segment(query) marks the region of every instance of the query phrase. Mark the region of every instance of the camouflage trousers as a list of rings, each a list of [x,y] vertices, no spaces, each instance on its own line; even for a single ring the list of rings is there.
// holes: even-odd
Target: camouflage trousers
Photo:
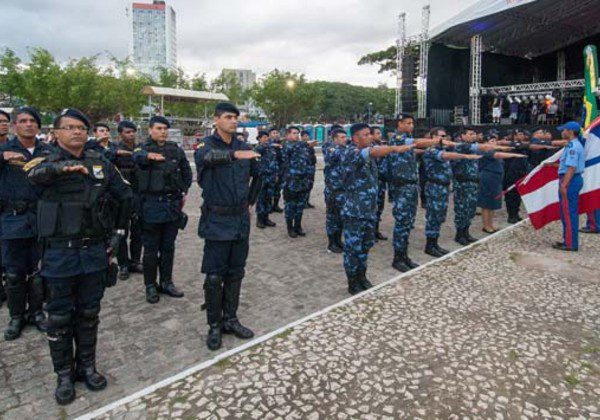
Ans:
[[[378,181],[378,186],[377,207],[377,220],[379,221],[381,220],[381,216],[383,212],[385,203],[386,187],[386,183],[384,180],[380,179]]]
[[[263,183],[257,199],[256,208],[256,212],[257,216],[267,216],[271,211],[273,203],[273,199],[275,195],[276,186],[277,184],[276,179],[263,179]]]
[[[389,196],[392,203],[392,211],[395,221],[393,233],[393,246],[395,251],[399,252],[405,250],[408,245],[408,241],[411,231],[414,227],[417,209],[418,199],[418,192],[419,186],[416,184],[407,184],[400,187],[394,187],[389,189]]]
[[[375,243],[375,232],[376,220],[367,220],[352,218],[343,218],[343,234],[344,238],[343,255],[343,263],[346,274],[350,277],[356,276],[362,270],[367,270],[368,253]]]
[[[454,181],[454,199],[455,225],[456,229],[465,229],[469,228],[476,212],[478,193],[478,184],[474,182],[466,182]]]
[[[324,193],[325,197],[326,209],[326,232],[328,236],[334,235],[338,233],[342,232],[343,223],[341,215],[342,201],[341,195],[332,193],[325,189]]]
[[[285,202],[284,207],[284,213],[286,219],[294,219],[298,217],[302,217],[304,209],[308,199],[308,195],[309,191],[293,192],[288,191],[284,187],[283,193]]]
[[[426,224],[425,231],[426,237],[435,238],[439,238],[441,226],[446,219],[449,195],[449,186],[427,182],[424,189],[426,206]]]

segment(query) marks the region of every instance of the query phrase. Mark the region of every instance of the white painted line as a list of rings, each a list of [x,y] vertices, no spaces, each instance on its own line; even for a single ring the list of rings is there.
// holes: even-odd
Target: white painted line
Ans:
[[[405,277],[411,276],[420,271],[434,264],[448,259],[457,254],[468,250],[475,246],[486,242],[499,235],[510,231],[526,223],[528,218],[518,223],[503,229],[476,242],[448,253],[444,256],[430,261],[408,272],[399,275],[368,290],[356,295],[352,296],[334,304],[290,323],[244,344],[219,354],[213,358],[200,363],[189,368],[177,374],[149,386],[139,391],[78,417],[77,420],[82,420],[93,419],[113,410],[118,407],[129,403],[147,395],[159,389],[172,384],[190,375],[212,366],[220,361],[264,342],[284,332],[289,329],[340,307],[348,304],[366,295],[399,281]]]

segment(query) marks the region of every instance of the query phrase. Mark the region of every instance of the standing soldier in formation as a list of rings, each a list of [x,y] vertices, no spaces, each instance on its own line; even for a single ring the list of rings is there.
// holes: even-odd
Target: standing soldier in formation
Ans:
[[[315,208],[310,202],[310,197],[314,184],[316,172],[317,157],[313,146],[308,149],[310,154],[309,167],[309,189],[307,195],[306,203],[305,208]],[[301,139],[304,143],[309,144],[311,143],[310,132],[303,130],[301,133]]]
[[[116,144],[109,155],[111,161],[120,172],[123,178],[130,184],[134,194],[133,205],[130,219],[129,228],[122,240],[117,257],[119,268],[119,279],[124,280],[129,278],[130,272],[139,273],[143,273],[143,267],[141,263],[142,242],[141,233],[141,225],[138,213],[139,211],[139,199],[137,191],[136,167],[133,157],[137,133],[137,129],[136,125],[129,121],[124,120],[120,122],[117,129],[119,134],[120,142]],[[129,237],[129,246],[126,242]]]
[[[101,122],[95,124],[93,130],[94,138],[88,141],[85,146],[86,150],[94,150],[100,153],[102,153],[112,149],[113,145],[111,141],[110,130],[108,124]]]
[[[507,189],[514,184],[520,179],[527,175],[529,169],[528,160],[520,158],[509,158],[504,160],[504,172],[503,189]],[[505,195],[505,200],[509,223],[516,223],[522,220],[519,214],[521,198],[517,189],[515,187]],[[502,143],[513,148],[517,153],[525,154],[529,154],[529,144],[526,131],[520,129],[514,129],[512,141],[506,143]]]
[[[284,170],[284,184],[285,216],[288,234],[291,238],[295,238],[306,235],[302,228],[302,218],[310,183],[310,167],[312,143],[306,143],[300,140],[300,130],[296,127],[288,127],[286,130],[286,142],[283,148],[282,159]]]
[[[259,194],[256,206],[256,227],[263,229],[266,227],[275,227],[277,224],[269,219],[269,213],[271,212],[275,190],[277,183],[279,168],[277,156],[277,152],[281,147],[281,144],[269,141],[268,133],[264,131],[260,131],[258,135],[259,144],[256,146],[255,150],[261,157],[258,163],[258,169],[261,179],[262,187]]]
[[[239,111],[232,103],[218,103],[215,109],[215,133],[204,140],[205,146],[198,149],[195,155],[198,183],[202,190],[203,204],[198,233],[205,243],[202,265],[202,271],[206,276],[204,286],[205,300],[209,330],[206,343],[209,350],[218,350],[222,344],[222,334],[234,334],[237,338],[248,339],[253,337],[253,332],[240,323],[237,316],[242,282],[245,275],[245,267],[249,249],[250,218],[249,207],[254,204],[260,187],[256,158],[261,157],[245,143],[235,139],[239,115]]]
[[[325,182],[324,193],[326,208],[326,231],[328,239],[328,251],[339,254],[343,252],[342,235],[343,224],[342,226],[341,209],[344,203],[343,194],[343,183],[342,179],[343,169],[341,165],[342,150],[346,147],[347,139],[347,134],[342,128],[333,129],[330,135],[332,141],[324,143],[323,148],[324,164],[325,162],[324,173]]]
[[[345,148],[340,148],[332,152],[341,154],[341,161],[344,203],[341,212],[343,219],[344,245],[344,268],[347,276],[348,286],[348,292],[353,295],[370,288],[372,284],[366,277],[368,254],[375,241],[375,230],[377,218],[378,174],[377,164],[374,160],[394,153],[403,153],[408,152],[412,149],[413,145],[399,145],[371,147],[372,140],[370,127],[366,124],[361,123],[351,126],[352,142]]]
[[[4,147],[8,140],[9,129],[10,123],[10,114],[0,109],[0,148]],[[5,281],[5,274],[1,258],[2,252],[0,247],[0,308],[7,299],[4,283]],[[0,236],[1,234],[1,223],[0,225]]]
[[[41,117],[33,107],[21,107],[13,113],[13,128],[15,136],[0,149],[0,198],[3,206],[0,221],[2,228],[2,260],[6,273],[8,304],[10,322],[4,333],[5,341],[17,339],[28,322],[42,332],[46,331],[45,316],[43,311],[44,289],[43,281],[38,271],[39,259],[37,221],[36,215],[39,192],[29,183],[24,167],[26,163],[47,156],[52,152],[52,148],[36,138],[41,126]]]
[[[467,159],[476,160],[482,156],[476,155],[472,155],[446,151],[444,147],[454,147],[455,143],[448,141],[445,129],[441,127],[431,129],[430,133],[431,139],[438,142],[438,145],[427,149],[423,155],[423,160],[425,179],[425,190],[426,222],[425,231],[427,243],[426,244],[425,253],[435,257],[441,257],[449,252],[438,245],[441,226],[444,222],[446,218],[449,196],[450,185],[452,178],[452,170],[450,161],[462,159]]]
[[[133,158],[137,166],[137,190],[140,202],[140,217],[142,225],[143,261],[144,282],[146,289],[146,300],[152,304],[159,302],[159,292],[175,298],[181,298],[185,294],[175,287],[172,277],[174,258],[175,242],[179,229],[185,227],[186,217],[182,210],[185,197],[192,181],[192,171],[184,151],[175,143],[167,140],[170,122],[162,116],[154,116],[149,121],[149,140],[134,152]],[[160,286],[156,282],[158,269],[160,276]]]
[[[109,270],[109,258],[124,232],[129,218],[132,194],[130,188],[108,160],[101,154],[92,150],[84,150],[89,123],[85,115],[75,109],[66,109],[54,121],[58,142],[58,150],[48,157],[33,160],[26,167],[30,182],[42,189],[38,205],[39,233],[43,248],[41,273],[47,285],[48,339],[54,370],[58,376],[55,394],[56,401],[62,405],[72,402],[75,398],[74,381],[82,381],[90,391],[99,391],[107,386],[106,378],[96,371],[96,351],[100,304],[105,288],[113,285],[116,281],[116,270]]]
[[[378,170],[378,200],[377,221],[375,237],[376,241],[389,239],[380,232],[380,224],[385,204],[385,197],[387,188],[385,179],[384,166],[380,158],[376,159]],[[374,126],[371,128],[371,132],[373,139],[373,145],[378,146],[386,144],[383,140],[382,131],[380,127]]]
[[[283,187],[284,178],[283,155],[283,147],[276,149],[277,155],[277,159],[279,171],[276,184],[274,190],[273,202],[272,207],[272,212],[281,213],[284,211],[279,205],[280,200]],[[269,131],[269,142],[272,144],[278,144],[283,146],[282,142],[280,138],[280,134],[279,130],[275,128],[271,128]]]

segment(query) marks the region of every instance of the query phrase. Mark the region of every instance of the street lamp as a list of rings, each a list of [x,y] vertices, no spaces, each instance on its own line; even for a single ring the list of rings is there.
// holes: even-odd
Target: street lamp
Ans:
[[[368,123],[371,124],[371,119],[372,109],[373,103],[371,102],[369,102],[368,107]]]
[[[296,82],[292,79],[288,79],[286,82],[286,87],[291,90],[293,90],[295,88]]]
[[[128,76],[134,76],[136,74],[136,70],[133,68],[130,67],[125,70],[127,71],[125,71]]]

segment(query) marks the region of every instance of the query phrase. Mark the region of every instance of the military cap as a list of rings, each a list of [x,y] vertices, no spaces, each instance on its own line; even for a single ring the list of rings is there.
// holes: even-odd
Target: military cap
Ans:
[[[34,118],[39,128],[40,126],[41,128],[41,117],[37,110],[35,108],[28,106],[23,106],[19,108],[18,108],[14,111],[14,115],[17,116],[21,114],[27,114]]]
[[[93,130],[95,131],[98,129],[96,128],[102,127],[107,128],[105,129],[110,130],[110,128],[107,123],[101,122],[99,122],[95,124]]]
[[[220,115],[223,113],[227,112],[236,114],[238,117],[240,114],[240,112],[238,108],[233,104],[229,102],[221,102],[216,105],[215,110],[215,115]]]
[[[335,130],[343,130],[343,126],[339,124],[335,124],[330,127],[330,131],[331,133]]]
[[[413,120],[414,122],[414,118],[411,114],[405,113],[401,113],[397,115],[397,119],[399,120],[403,120],[409,118]]]
[[[570,121],[559,127],[557,127],[558,132],[559,131],[568,130],[572,131],[576,134],[578,134],[581,130],[581,126],[578,122],[574,121]]]
[[[262,130],[260,131],[259,131],[257,135],[257,139],[261,138],[263,136],[268,136],[268,132],[263,130]]]
[[[136,131],[137,131],[137,129],[136,125],[132,122],[127,120],[123,120],[118,124],[118,128],[117,129],[119,133],[123,131],[125,129],[132,129]]]
[[[72,118],[81,121],[86,127],[88,129],[90,128],[90,124],[89,120],[85,114],[78,110],[73,108],[66,108],[54,119],[54,125],[56,128],[59,122],[62,117]]]
[[[11,117],[9,113],[0,109],[0,114],[4,115],[8,120],[9,122],[11,121]]]
[[[167,128],[170,128],[171,126],[169,121],[165,117],[161,116],[152,116],[149,122],[149,126],[153,126],[155,124],[163,124],[167,126]]]
[[[370,127],[368,124],[364,123],[355,123],[357,124],[353,124],[350,128],[350,132],[351,136],[353,136],[358,132],[364,129],[370,129]]]

